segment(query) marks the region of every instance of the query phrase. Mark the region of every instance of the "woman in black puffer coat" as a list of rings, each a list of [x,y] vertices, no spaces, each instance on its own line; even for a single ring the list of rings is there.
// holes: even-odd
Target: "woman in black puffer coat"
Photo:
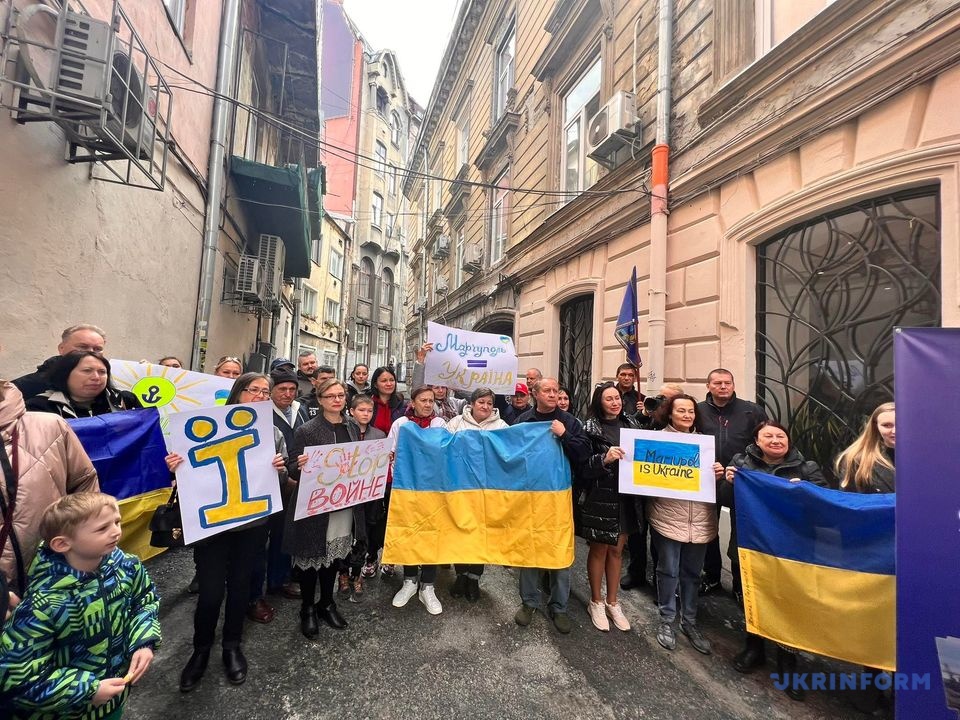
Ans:
[[[619,604],[617,597],[622,560],[622,552],[627,536],[639,528],[633,498],[619,495],[618,463],[624,456],[619,437],[621,429],[638,429],[636,421],[624,414],[622,400],[614,382],[600,384],[594,391],[589,408],[589,417],[584,428],[592,447],[591,455],[579,469],[576,496],[575,516],[576,534],[589,541],[588,576],[591,592],[591,601],[588,608],[593,624],[602,631],[610,631],[610,619],[618,629],[628,632],[630,625]],[[602,582],[605,576],[607,586],[606,599],[602,595]]]

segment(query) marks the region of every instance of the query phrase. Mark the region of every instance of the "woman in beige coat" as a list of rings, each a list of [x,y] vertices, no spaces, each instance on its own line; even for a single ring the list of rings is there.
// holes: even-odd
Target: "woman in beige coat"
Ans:
[[[651,530],[651,539],[657,553],[657,566],[656,573],[658,606],[661,620],[656,636],[658,644],[672,651],[676,646],[675,622],[680,614],[680,631],[688,637],[694,649],[704,654],[711,654],[711,644],[696,627],[696,621],[700,576],[708,543],[718,535],[718,520],[715,504],[657,497],[647,499],[646,510]],[[667,400],[658,411],[657,421],[667,433],[694,433],[698,425],[697,401],[689,395],[681,394]],[[717,477],[724,469],[716,462],[713,469]],[[680,600],[679,614],[676,595],[679,586]]]
[[[48,505],[69,493],[100,490],[96,471],[74,432],[60,416],[47,413],[26,413],[22,393],[10,382],[0,379],[0,435],[4,457],[0,458],[3,469],[3,481],[0,485],[0,537],[4,540],[0,553],[0,570],[15,603],[25,584],[25,575],[34,557],[39,540],[39,525],[41,516]]]

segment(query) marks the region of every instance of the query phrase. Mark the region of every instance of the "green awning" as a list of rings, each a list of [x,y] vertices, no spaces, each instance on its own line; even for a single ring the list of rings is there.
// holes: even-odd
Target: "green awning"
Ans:
[[[309,213],[309,217],[312,233],[312,237],[321,237],[323,205],[322,197],[326,194],[326,188],[325,167],[321,166],[309,170],[307,174]]]
[[[300,166],[275,167],[233,156],[231,160],[231,174],[235,188],[235,199],[241,203],[245,216],[250,219],[258,233],[280,236],[285,247],[284,277],[309,277],[311,272],[311,242],[310,203],[308,199],[308,180]]]

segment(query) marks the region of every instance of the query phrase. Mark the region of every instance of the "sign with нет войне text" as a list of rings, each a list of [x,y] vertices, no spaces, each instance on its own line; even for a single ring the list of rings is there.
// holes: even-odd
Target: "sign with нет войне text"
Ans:
[[[309,458],[301,473],[294,519],[299,520],[315,515],[331,512],[381,498],[385,495],[387,474],[390,461],[391,443],[386,438],[376,440],[307,447],[303,451]]]
[[[424,371],[425,384],[442,385],[458,390],[471,391],[480,388],[489,388],[499,394],[512,395],[515,388],[518,364],[514,344],[509,336],[467,331],[428,322],[427,341],[433,344],[433,350],[426,355]]]
[[[620,446],[626,455],[619,463],[619,491],[622,493],[708,502],[716,502],[716,482],[713,470],[715,448],[713,436],[688,433],[620,429]]]
[[[168,449],[182,456],[184,460],[176,471],[178,492],[186,544],[229,530],[282,510],[278,472],[272,465],[276,452],[272,403],[264,402],[247,405],[233,405],[176,413],[169,416]]]

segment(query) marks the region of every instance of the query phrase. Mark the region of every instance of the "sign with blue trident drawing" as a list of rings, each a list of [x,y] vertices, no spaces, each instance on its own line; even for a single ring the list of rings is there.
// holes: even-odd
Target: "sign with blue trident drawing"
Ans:
[[[278,473],[271,465],[276,452],[270,402],[257,405],[234,405],[170,414],[168,449],[186,459],[176,471],[185,540],[187,544],[231,529],[282,510]]]

